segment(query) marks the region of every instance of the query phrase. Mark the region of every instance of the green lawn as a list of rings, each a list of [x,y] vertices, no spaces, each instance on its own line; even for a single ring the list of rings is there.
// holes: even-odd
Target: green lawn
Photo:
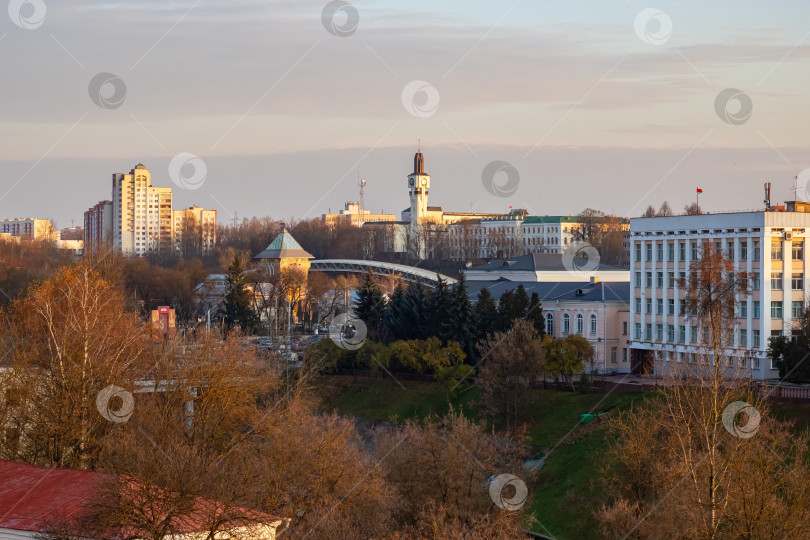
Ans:
[[[323,410],[335,411],[342,415],[353,416],[376,421],[387,421],[396,416],[401,421],[409,419],[423,418],[430,414],[441,414],[447,411],[451,405],[464,411],[465,415],[475,416],[470,404],[477,399],[477,393],[472,387],[449,401],[443,386],[435,382],[407,380],[394,380],[387,376],[383,378],[355,377],[348,375],[322,376],[316,383]]]

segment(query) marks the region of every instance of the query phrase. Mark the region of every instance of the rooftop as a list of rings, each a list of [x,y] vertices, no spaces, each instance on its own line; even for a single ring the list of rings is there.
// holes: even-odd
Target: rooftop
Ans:
[[[532,272],[543,271],[565,271],[569,270],[563,262],[563,254],[544,254],[532,253],[501,260],[494,260],[482,265],[472,267],[468,271],[477,272],[496,272],[501,273],[511,271],[528,271]],[[616,271],[626,272],[626,269],[603,264],[600,262],[597,267],[592,270],[592,272]],[[583,268],[588,266],[588,260],[583,258],[574,258],[572,266],[576,268]]]
[[[270,259],[293,258],[315,258],[310,253],[306,252],[285,228],[271,243],[267,248],[255,256],[256,259]]]

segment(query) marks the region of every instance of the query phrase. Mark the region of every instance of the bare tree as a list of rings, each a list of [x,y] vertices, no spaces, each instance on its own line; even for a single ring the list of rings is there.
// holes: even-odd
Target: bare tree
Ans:
[[[687,215],[700,215],[704,213],[701,208],[697,202],[688,204],[684,208],[684,213]]]
[[[641,217],[656,217],[657,213],[656,208],[652,205],[648,205]]]
[[[661,205],[656,215],[660,217],[665,217],[674,215],[673,214],[672,209],[667,201],[664,201]]]

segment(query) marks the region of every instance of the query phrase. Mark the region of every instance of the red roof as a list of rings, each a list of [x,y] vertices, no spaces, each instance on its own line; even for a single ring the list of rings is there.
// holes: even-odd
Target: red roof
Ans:
[[[79,517],[89,499],[93,496],[103,475],[95,472],[71,469],[43,468],[10,461],[0,461],[0,527],[17,530],[34,531],[43,531],[46,526],[66,518]]]
[[[43,468],[16,462],[0,460],[0,528],[26,531],[47,532],[49,526],[71,522],[78,522],[99,492],[101,482],[111,477],[103,473],[73,469]],[[184,532],[196,532],[205,528],[206,518],[212,515],[222,516],[227,514],[220,503],[197,497],[193,513],[177,518],[176,527]],[[249,518],[249,522],[238,518],[230,521],[232,526],[261,522],[268,526],[283,520],[265,513],[242,509],[242,518]],[[145,486],[132,482],[129,487],[129,496],[136,500],[146,492],[160,491],[160,488]]]

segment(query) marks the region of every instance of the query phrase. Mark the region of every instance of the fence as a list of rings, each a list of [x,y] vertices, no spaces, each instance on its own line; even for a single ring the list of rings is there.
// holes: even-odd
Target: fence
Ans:
[[[756,383],[756,388],[758,392],[765,397],[777,399],[792,399],[803,400],[810,399],[810,386],[789,386],[775,385],[764,383]]]

